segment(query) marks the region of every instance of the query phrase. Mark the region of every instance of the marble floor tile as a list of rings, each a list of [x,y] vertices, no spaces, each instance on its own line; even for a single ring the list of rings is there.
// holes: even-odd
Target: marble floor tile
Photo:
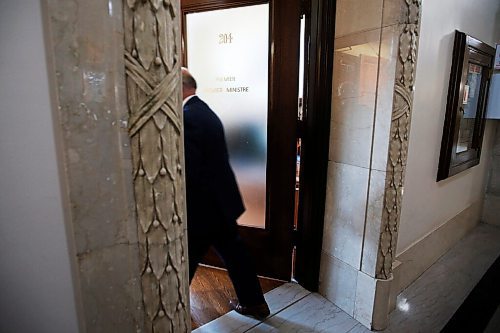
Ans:
[[[360,323],[359,323],[350,330],[346,333],[367,333],[372,332],[365,327],[365,326]]]
[[[306,333],[348,332],[359,324],[358,322],[327,300],[318,294],[313,293],[288,307],[282,311],[267,319],[247,332],[252,333],[275,332],[292,333]]]
[[[480,224],[472,232],[459,242],[460,246],[456,245],[435,263],[437,266],[443,264],[453,270],[459,270],[460,272],[469,276],[475,280],[481,277],[494,261],[500,252],[500,227],[484,224]]]
[[[249,317],[243,316],[233,311],[232,311],[227,314],[212,321],[194,330],[193,333],[223,333],[228,332],[232,333],[245,332],[260,323],[260,321]],[[295,283],[287,283],[265,294],[266,300],[270,308],[271,316],[309,295],[311,293]]]
[[[398,296],[396,309],[390,315],[388,328],[383,332],[403,332],[407,333],[418,332],[439,332],[453,315],[496,258],[500,255],[500,228],[481,224],[467,236],[459,242],[425,272],[411,285]]]
[[[266,293],[265,297],[271,310],[271,314],[276,313],[280,311],[286,307],[302,299],[311,293],[296,283],[288,283]]]
[[[398,296],[396,309],[390,314],[388,327],[383,333],[413,333],[419,332],[426,333],[439,332],[453,315],[490,266],[500,254],[500,227],[481,224],[459,242],[426,271],[411,285]],[[194,333],[229,333],[238,332],[261,333],[277,332],[292,333],[366,333],[370,331],[332,303],[316,293],[311,293],[296,284],[288,283],[266,294],[266,298],[271,308],[271,316],[262,322],[232,312],[197,329]]]
[[[253,327],[261,322],[257,320],[249,317],[242,316],[235,312],[236,311],[231,311],[223,316],[216,319],[192,331],[194,333],[239,333],[246,332]]]

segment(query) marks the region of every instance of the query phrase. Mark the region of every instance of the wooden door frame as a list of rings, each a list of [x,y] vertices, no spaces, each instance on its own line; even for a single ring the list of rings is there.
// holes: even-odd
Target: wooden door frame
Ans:
[[[306,35],[310,38],[305,45],[310,45],[306,55],[304,93],[304,107],[303,142],[301,160],[299,201],[295,279],[308,290],[318,291],[324,221],[330,136],[330,128],[332,89],[335,24],[336,0],[309,0],[309,4],[304,6],[306,18],[310,22],[306,27]]]
[[[308,22],[305,34],[308,38],[304,43],[309,46],[306,50],[304,96],[304,121],[301,127],[303,144],[301,151],[300,187],[298,217],[298,227],[295,239],[296,248],[295,271],[295,279],[308,290],[318,291],[324,220],[330,135],[331,107],[335,26],[336,0],[302,0],[302,10]],[[183,7],[189,12],[205,9],[214,9],[218,0],[206,0],[206,8],[202,8],[198,5],[196,10],[190,5],[191,0],[185,0]],[[255,0],[229,0],[226,4],[218,5],[219,10],[235,4],[244,5],[255,4]],[[186,22],[182,22],[183,30]],[[262,4],[269,1],[261,0]]]
[[[183,0],[181,9],[183,36],[187,36],[186,30],[185,14],[210,10],[226,9],[236,7],[269,3],[269,71],[268,156],[274,157],[267,160],[266,176],[267,180],[266,199],[266,228],[262,229],[250,227],[239,226],[241,238],[247,239],[252,236],[259,237],[262,241],[254,244],[246,242],[251,253],[274,253],[265,261],[261,261],[257,268],[258,274],[288,281],[292,279],[292,258],[294,235],[293,225],[294,215],[296,164],[296,149],[297,125],[296,116],[298,108],[298,98],[290,98],[290,93],[298,94],[298,80],[289,78],[298,78],[299,72],[300,24],[301,4],[299,0],[292,5],[282,0]],[[215,264],[220,263],[216,255],[208,255],[209,262]],[[186,43],[184,43],[184,56],[188,52]],[[278,129],[287,129],[283,131],[270,131],[269,128]],[[287,255],[290,262],[282,262]],[[274,221],[270,225],[267,221]],[[290,25],[291,20],[296,20]]]

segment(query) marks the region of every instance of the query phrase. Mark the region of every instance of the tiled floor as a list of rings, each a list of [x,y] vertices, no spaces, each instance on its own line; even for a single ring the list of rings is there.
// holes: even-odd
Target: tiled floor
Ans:
[[[388,328],[383,332],[424,332],[428,333],[440,331],[489,267],[500,254],[500,228],[487,225],[479,225],[475,230],[456,245],[430,268],[414,283],[398,296],[397,307],[390,315]],[[194,333],[273,332],[300,333],[312,332],[353,333],[370,332],[367,329],[326,299],[315,293],[311,293],[291,282],[265,294],[271,309],[271,316],[262,322],[231,312],[197,329]]]
[[[439,332],[449,320],[500,253],[500,228],[481,224],[470,234],[463,239],[441,258],[407,289],[401,293],[398,297],[396,310],[390,316],[390,327],[384,332]]]

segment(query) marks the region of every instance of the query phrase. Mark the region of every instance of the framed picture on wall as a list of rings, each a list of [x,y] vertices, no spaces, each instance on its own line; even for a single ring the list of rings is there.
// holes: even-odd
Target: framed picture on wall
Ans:
[[[485,113],[488,89],[491,78],[495,52],[494,48],[460,31],[456,31],[454,44],[452,64],[449,83],[446,111],[438,170],[437,181],[443,180],[469,168],[479,164],[485,121]]]

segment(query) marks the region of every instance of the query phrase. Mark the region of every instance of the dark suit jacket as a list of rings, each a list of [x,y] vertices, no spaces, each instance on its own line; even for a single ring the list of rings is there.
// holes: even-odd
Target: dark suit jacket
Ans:
[[[184,105],[184,142],[185,146],[187,214],[189,228],[200,230],[217,227],[213,224],[234,222],[245,210],[235,177],[230,165],[226,142],[222,123],[215,113],[210,109],[208,105],[195,95]],[[224,221],[219,221],[221,217]]]

